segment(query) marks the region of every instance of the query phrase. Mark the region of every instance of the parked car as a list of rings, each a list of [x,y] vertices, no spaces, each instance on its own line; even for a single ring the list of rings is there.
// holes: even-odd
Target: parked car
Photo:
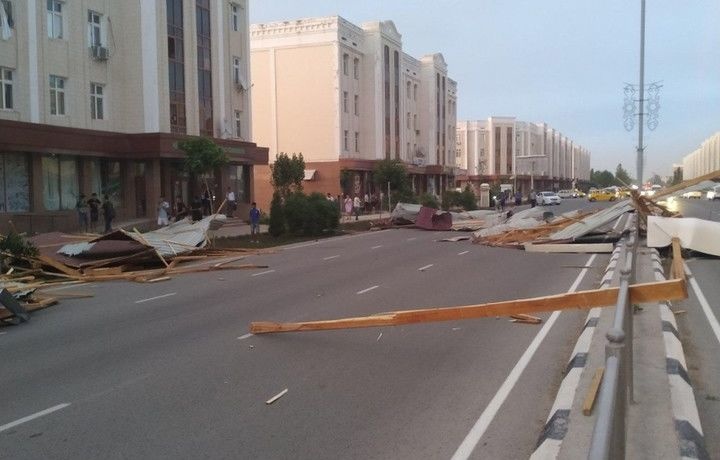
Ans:
[[[563,199],[568,198],[574,198],[578,197],[578,193],[572,190],[561,190],[557,192],[558,196]]]
[[[720,185],[715,185],[711,190],[707,191],[706,195],[706,199],[710,200],[719,199],[720,199]]]
[[[702,198],[702,193],[699,189],[695,191],[691,191],[683,193],[682,196],[683,198],[694,199],[698,199]]]
[[[588,196],[588,200],[592,202],[597,201],[615,201],[617,198],[617,194],[615,190],[611,189],[604,189],[600,190],[593,190],[589,192]]]
[[[555,192],[549,191],[542,191],[537,194],[537,205],[561,205],[562,199]]]

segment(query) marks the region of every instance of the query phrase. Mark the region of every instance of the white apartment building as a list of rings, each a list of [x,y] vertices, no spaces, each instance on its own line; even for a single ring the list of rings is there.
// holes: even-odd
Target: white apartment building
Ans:
[[[114,200],[119,219],[152,216],[159,196],[188,203],[199,190],[193,180],[180,171],[184,154],[177,149],[177,142],[187,135],[209,136],[225,148],[232,164],[215,174],[216,194],[231,185],[246,203],[251,201],[252,165],[267,162],[267,151],[250,142],[251,124],[248,89],[249,73],[248,0],[153,0],[131,1],[105,0],[1,0],[0,8],[0,222],[11,218],[19,229],[30,231],[76,227],[75,204],[79,194],[106,193]]]
[[[689,180],[716,171],[720,170],[720,131],[702,142],[700,148],[685,156],[682,162],[683,180]]]
[[[459,182],[477,186],[481,183],[498,184],[511,184],[523,193],[527,193],[531,190],[568,188],[590,179],[590,152],[545,123],[533,123],[520,121],[512,117],[490,117],[486,120],[470,121],[461,121],[457,123],[457,155],[458,167],[466,171],[466,175],[457,177]]]
[[[338,16],[330,16],[251,25],[251,44],[253,132],[258,142],[269,147],[271,162],[278,153],[302,153],[307,166],[305,189],[311,191],[358,194],[375,192],[370,175],[375,163],[383,159],[398,159],[407,164],[416,190],[440,193],[447,185],[455,164],[454,137],[456,122],[457,83],[448,77],[447,65],[440,53],[427,55],[417,59],[403,52],[401,36],[392,21],[369,22],[358,26]],[[257,190],[269,202],[271,190],[268,186],[265,191]]]

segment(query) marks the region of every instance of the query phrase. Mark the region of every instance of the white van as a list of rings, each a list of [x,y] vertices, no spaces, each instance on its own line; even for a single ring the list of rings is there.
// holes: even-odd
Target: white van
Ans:
[[[708,200],[720,199],[720,184],[714,186],[711,190],[707,191],[706,196]]]

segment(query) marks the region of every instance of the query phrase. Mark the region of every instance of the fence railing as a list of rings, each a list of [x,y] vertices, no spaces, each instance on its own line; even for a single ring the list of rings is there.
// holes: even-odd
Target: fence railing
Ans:
[[[597,405],[597,416],[588,457],[590,460],[625,459],[625,428],[628,402],[633,402],[633,307],[630,301],[629,286],[635,282],[635,263],[637,251],[637,227],[635,218],[631,214],[629,223],[630,233],[621,240],[622,249],[621,253],[623,264],[620,273],[620,282],[615,314],[611,328],[606,335],[608,341],[605,347],[605,369]]]

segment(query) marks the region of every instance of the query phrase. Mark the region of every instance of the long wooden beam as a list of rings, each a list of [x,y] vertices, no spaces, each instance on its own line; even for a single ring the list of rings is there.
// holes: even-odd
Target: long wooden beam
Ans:
[[[510,315],[570,309],[586,309],[595,307],[612,306],[616,305],[619,287],[605,289],[584,291],[534,298],[452,307],[396,311],[369,316],[319,321],[285,323],[269,322],[251,322],[250,333],[257,334],[283,332],[392,326],[425,322],[434,322]],[[645,303],[666,300],[677,300],[687,298],[687,289],[684,279],[674,279],[666,281],[630,285],[630,299],[632,303]]]

